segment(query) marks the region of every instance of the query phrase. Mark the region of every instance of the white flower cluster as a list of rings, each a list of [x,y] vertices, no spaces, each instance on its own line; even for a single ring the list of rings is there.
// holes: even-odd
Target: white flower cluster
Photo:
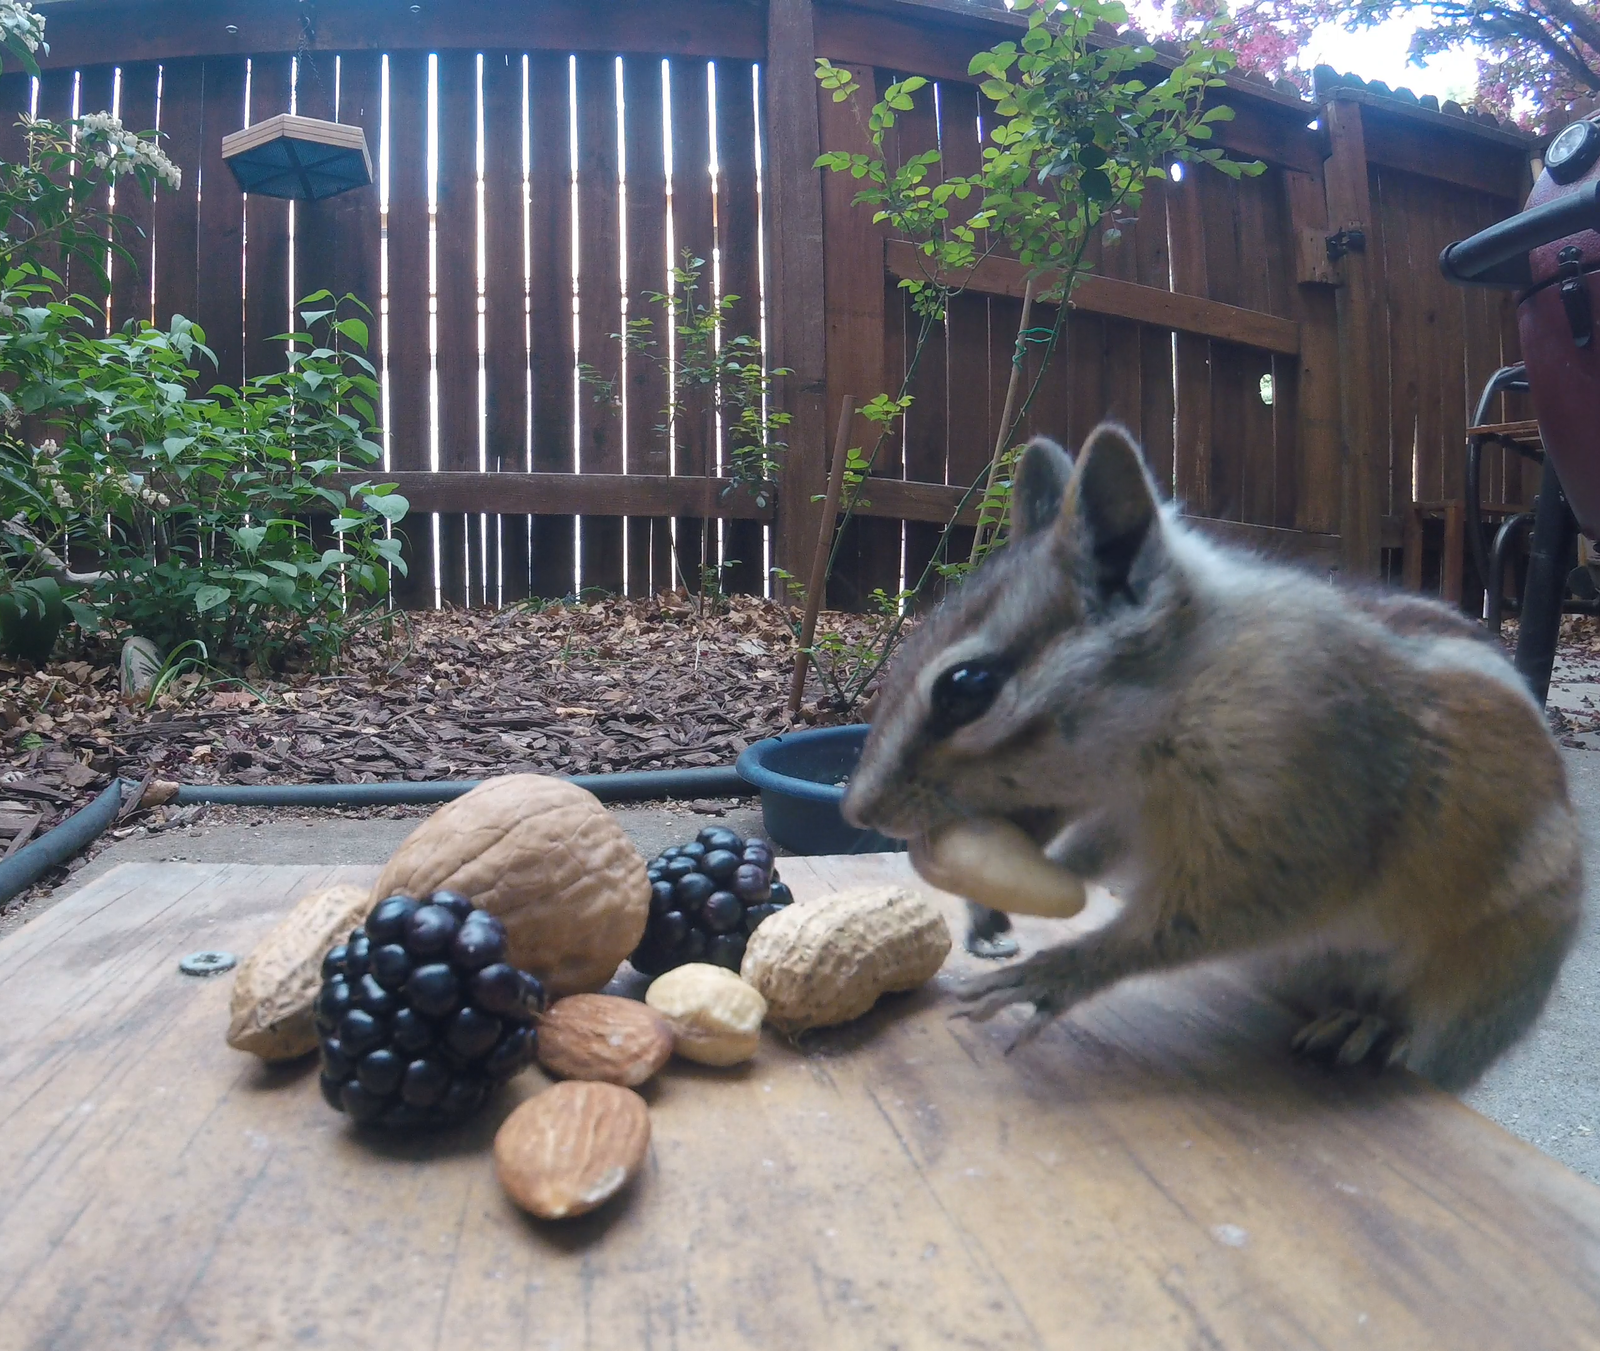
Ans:
[[[181,187],[181,171],[165,154],[154,140],[144,138],[125,129],[120,119],[105,112],[84,115],[79,120],[83,147],[92,152],[94,165],[115,177],[144,166],[175,189]]]
[[[165,509],[171,507],[171,500],[167,495],[154,490],[146,486],[141,488],[138,493],[139,500],[149,507]]]
[[[72,510],[75,504],[71,495],[61,481],[57,480],[51,484],[54,499],[59,507],[68,511]]]
[[[19,43],[30,52],[36,51],[42,44],[45,26],[45,16],[34,13],[26,0],[0,0],[0,40]]]

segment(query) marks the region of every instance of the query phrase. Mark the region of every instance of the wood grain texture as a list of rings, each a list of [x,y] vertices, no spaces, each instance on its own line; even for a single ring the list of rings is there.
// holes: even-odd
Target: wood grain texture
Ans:
[[[478,98],[476,53],[456,51],[440,53],[437,68],[437,186],[434,249],[436,276],[435,316],[437,388],[437,465],[442,472],[480,470],[476,124]],[[438,567],[442,602],[457,606],[482,603],[484,518],[441,512]]]
[[[1336,302],[1330,285],[1298,284],[1291,304],[1301,318],[1302,346],[1296,370],[1297,415],[1294,426],[1296,455],[1294,473],[1296,492],[1294,527],[1321,532],[1336,532],[1339,526],[1341,458],[1340,379]],[[1323,240],[1328,233],[1326,198],[1320,176],[1286,172],[1284,180],[1291,229],[1311,232],[1326,255]]]
[[[246,376],[270,375],[286,368],[286,344],[277,338],[290,328],[290,305],[300,297],[291,295],[289,223],[292,203],[284,199],[248,194],[243,196],[245,245],[244,360]],[[249,84],[248,125],[264,122],[289,110],[291,94],[291,59],[285,54],[252,59]],[[241,197],[231,171],[225,168],[214,178],[209,172],[202,190],[202,211],[215,189],[236,201]],[[206,136],[210,153],[213,132]],[[224,118],[223,134],[236,129],[227,127]],[[202,257],[208,246],[202,241]]]
[[[386,342],[389,462],[391,469],[416,472],[429,470],[432,421],[429,393],[429,279],[430,273],[427,169],[427,56],[406,52],[389,56],[389,155],[392,166],[387,221],[388,304]],[[407,576],[394,575],[393,586],[397,601],[408,608],[432,608],[435,561],[432,517],[418,512],[398,528],[406,542]]]
[[[1383,422],[1386,403],[1379,352],[1382,344],[1374,293],[1373,265],[1366,253],[1349,253],[1339,263],[1340,285],[1336,288],[1341,377],[1342,473],[1340,518],[1346,576],[1351,579],[1375,579],[1381,571],[1380,528],[1388,493],[1387,439]],[[1363,138],[1362,106],[1338,101],[1326,109],[1331,153],[1324,169],[1329,229],[1372,229],[1374,221]]]
[[[526,302],[524,145],[522,56],[514,51],[485,53],[483,72],[484,142],[485,350],[484,355],[487,461],[491,471],[526,472],[529,468],[529,365]],[[500,514],[489,519],[499,556],[499,599],[510,603],[531,595],[529,547],[532,523],[527,516]]]
[[[199,59],[165,63],[161,70],[160,129],[164,151],[182,173],[178,190],[158,187],[153,202],[155,322],[165,328],[175,313],[198,320],[198,288],[199,188],[202,154],[204,65]]]
[[[586,53],[577,59],[578,150],[579,360],[609,375],[621,368],[621,345],[614,336],[622,332],[621,275],[621,239],[616,68],[614,58]],[[581,585],[621,594],[624,580],[622,516],[608,513],[584,518],[582,525]],[[582,474],[623,472],[623,426],[618,408],[595,400],[585,390],[579,413],[579,463]]]
[[[713,186],[711,173],[710,110],[707,62],[675,59],[670,67],[672,144],[673,156],[672,209],[677,268],[694,259],[701,259],[695,304],[710,308],[714,302],[712,267],[715,244]],[[677,473],[701,475],[715,472],[715,426],[711,399],[703,392],[692,388],[682,392],[675,428]],[[677,584],[698,592],[702,581],[701,564],[716,565],[715,536],[706,537],[707,522],[684,516],[675,522]]]
[[[359,188],[328,199],[296,203],[295,277],[291,293],[296,301],[324,288],[337,298],[353,293],[372,313],[363,316],[373,335],[367,355],[376,362],[378,350],[376,317],[380,310],[380,205],[377,191]],[[363,130],[369,149],[380,145],[381,134],[381,59],[378,53],[356,52],[333,56],[323,53],[303,65],[297,88],[297,105],[305,116],[330,117],[337,111],[339,123]],[[338,108],[332,107],[336,64]]]
[[[1300,338],[1297,322],[1195,294],[1186,294],[1097,274],[1082,275],[1072,299],[1072,309],[1159,325],[1183,333],[1214,337],[1268,351],[1292,355],[1299,352]],[[1013,259],[992,256],[975,266],[967,288],[975,293],[1022,298],[1026,284],[1025,268]],[[923,274],[913,256],[915,246],[903,241],[890,241],[886,246],[886,267],[894,277],[917,277]]]
[[[323,1105],[309,1066],[270,1070],[223,1044],[230,982],[180,976],[177,958],[200,947],[247,952],[299,895],[319,884],[372,879],[377,869],[146,864],[119,867],[0,943],[0,1015],[14,1031],[0,1050],[0,1311],[9,1345],[71,1351],[108,1346],[531,1347],[879,1348],[889,1346],[1224,1348],[1342,1347],[1411,1348],[1595,1347],[1600,1308],[1600,1190],[1410,1075],[1334,1077],[1288,1060],[1288,1015],[1216,974],[1133,983],[1078,1011],[1008,1057],[1017,1015],[983,1026],[950,1019],[953,987],[975,964],[958,950],[935,981],[852,1024],[789,1043],[768,1033],[754,1062],[729,1072],[672,1063],[647,1090],[654,1134],[645,1170],[627,1194],[590,1217],[554,1228],[521,1217],[496,1185],[489,1145],[500,1119],[546,1081],[527,1071],[474,1124],[420,1140],[361,1136]],[[838,887],[904,878],[903,855],[784,860],[783,871],[801,902]],[[1024,919],[1018,934],[1031,949],[1068,929]]]
[[[201,78],[203,101],[198,113],[200,121],[199,210],[198,217],[196,318],[205,331],[206,342],[217,357],[216,380],[237,387],[245,374],[243,268],[244,199],[220,155],[221,136],[243,125],[245,114],[246,62],[241,58],[217,57],[206,60]],[[183,112],[175,107],[171,114],[181,116]]]
[[[660,54],[672,50],[705,57],[760,58],[763,50],[763,8],[743,0],[699,0],[693,5],[662,6],[657,0],[623,0],[604,11],[583,0],[554,0],[531,9],[497,0],[452,0],[451,5],[412,9],[382,0],[345,0],[319,8],[315,24],[321,48],[396,52],[504,48]],[[117,0],[70,0],[50,7],[50,54],[39,53],[46,66],[220,54],[295,53],[303,37],[297,0]]]
[[[821,151],[815,73],[815,26],[812,0],[772,0],[768,7],[767,58],[763,71],[770,170],[767,175],[772,249],[771,327],[774,364],[794,371],[780,386],[779,400],[792,417],[780,483],[783,510],[774,533],[775,563],[795,576],[802,575],[818,530],[814,500],[825,488],[828,427],[821,172],[810,168]]]
[[[116,329],[129,320],[152,320],[151,278],[154,260],[153,200],[129,180],[115,196],[115,211],[127,221],[120,232],[120,242],[133,256],[133,261],[113,259],[111,270],[112,289],[110,315],[111,328]],[[122,67],[118,112],[125,128],[136,133],[146,133],[156,129],[158,68],[150,62]]]
[[[572,277],[569,121],[569,63],[565,56],[539,51],[530,60],[532,314],[533,470],[570,473],[574,465],[573,414],[574,339],[571,319]],[[535,596],[558,597],[571,593],[574,581],[574,523],[570,518],[534,521],[532,533],[532,591]]]
[[[523,473],[508,470],[488,473],[391,472],[378,477],[397,484],[416,512],[466,513],[496,510],[547,517],[625,512],[631,515],[669,510],[690,516],[759,521],[772,520],[774,507],[770,495],[758,501],[759,490],[742,485],[734,489],[727,479],[694,475],[579,475],[568,473]],[[329,475],[328,483],[347,487],[374,474]]]
[[[644,300],[647,293],[665,294],[671,287],[666,244],[668,207],[664,139],[662,62],[645,58],[628,58],[624,62],[625,144],[627,183],[627,288],[630,320],[649,318],[659,354],[665,351],[668,317],[664,308]],[[664,429],[670,396],[665,357],[659,361],[636,358],[628,362],[624,432],[628,472],[666,476],[670,471],[670,446]],[[630,592],[641,596],[672,587],[672,524],[669,517],[631,518],[626,523]]]
[[[758,133],[753,96],[753,65],[747,62],[719,61],[716,66],[716,114],[718,162],[717,229],[722,295],[739,297],[729,308],[722,341],[744,334],[760,340],[762,283],[758,238],[761,204],[757,189],[756,157]],[[763,590],[764,528],[753,523],[722,523],[723,588],[730,593],[761,594]],[[724,464],[728,456],[728,429],[724,429]]]

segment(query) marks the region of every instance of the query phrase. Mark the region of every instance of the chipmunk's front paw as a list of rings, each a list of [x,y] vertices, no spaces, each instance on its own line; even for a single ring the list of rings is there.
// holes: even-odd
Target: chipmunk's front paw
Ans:
[[[1400,1060],[1407,1050],[1407,1040],[1398,1028],[1380,1016],[1347,1009],[1335,1009],[1318,1017],[1300,1029],[1291,1041],[1291,1051],[1298,1056],[1330,1066],[1350,1066],[1365,1064],[1379,1070]]]
[[[1010,1005],[1025,1003],[1034,1005],[1034,1014],[1024,1026],[1011,1049],[1030,1041],[1052,1021],[1066,1011],[1082,997],[1073,976],[1074,960],[1065,954],[1046,951],[1026,960],[980,976],[964,983],[959,992],[963,1007],[959,1014],[975,1021],[986,1021]]]

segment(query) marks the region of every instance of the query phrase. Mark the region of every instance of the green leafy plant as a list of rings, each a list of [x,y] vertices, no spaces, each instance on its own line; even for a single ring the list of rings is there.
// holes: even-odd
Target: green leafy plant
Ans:
[[[855,104],[871,152],[830,151],[817,164],[862,182],[854,202],[872,210],[874,222],[915,246],[919,275],[902,281],[920,321],[899,391],[876,396],[866,407],[881,429],[872,452],[846,463],[847,492],[827,568],[831,576],[845,528],[873,468],[911,402],[910,388],[931,333],[982,261],[1004,251],[1025,267],[1029,291],[1014,349],[1012,380],[990,464],[962,497],[921,577],[898,598],[873,598],[879,609],[888,599],[895,610],[872,660],[851,660],[852,678],[835,682],[837,698],[847,711],[859,700],[903,633],[911,607],[934,577],[956,579],[1004,541],[1017,436],[1064,331],[1072,291],[1090,267],[1089,245],[1116,246],[1124,223],[1136,218],[1147,186],[1179,161],[1209,166],[1233,178],[1262,173],[1265,165],[1235,161],[1210,143],[1214,124],[1232,118],[1231,108],[1206,102],[1234,61],[1199,32],[1176,59],[1163,58],[1138,35],[1120,41],[1107,36],[1129,25],[1120,0],[1017,0],[1015,8],[1027,16],[1026,34],[974,56],[969,66],[996,117],[978,174],[941,178],[942,156],[937,148],[891,163],[885,148],[890,134],[927,82],[919,76],[892,83],[861,117],[861,87],[849,70],[819,59],[816,78],[835,100]],[[955,522],[975,499],[981,509],[974,549],[963,561],[950,559]],[[1055,305],[1054,322],[1034,328],[1030,317],[1034,299]],[[1039,359],[1025,393],[1021,376],[1030,347]]]
[[[645,313],[629,320],[625,332],[611,337],[622,344],[630,360],[654,363],[667,376],[668,401],[654,430],[660,437],[700,435],[704,429],[694,426],[696,415],[720,419],[729,485],[766,485],[776,473],[785,444],[777,435],[790,424],[790,415],[773,405],[772,381],[791,374],[787,368],[765,369],[759,338],[730,332],[732,310],[741,297],[728,293],[711,305],[701,298],[700,284],[705,261],[684,250],[681,265],[673,269],[672,292],[646,291],[641,297],[643,304],[660,310],[663,321],[672,327],[675,341],[667,347],[660,342],[657,319]],[[578,376],[598,401],[620,409],[620,373],[607,375],[591,364],[581,363]]]
[[[178,316],[165,331],[143,322],[97,337],[84,301],[53,298],[49,284],[15,266],[0,281],[0,372],[10,390],[0,396],[0,552],[15,590],[51,578],[69,589],[68,609],[83,628],[116,627],[149,637],[165,650],[199,640],[219,665],[276,664],[298,643],[323,668],[336,658],[360,609],[385,595],[390,567],[405,568],[392,528],[408,507],[391,486],[362,481],[345,490],[324,481],[334,470],[359,471],[382,457],[371,436],[378,386],[363,354],[368,330],[352,297],[336,304],[325,291],[302,303],[303,331],[283,336],[290,344],[285,371],[195,397],[199,363],[213,360],[198,326]],[[73,557],[93,558],[95,569],[78,573],[65,564]],[[22,428],[50,431],[35,443]],[[313,519],[327,521],[322,540]]]
[[[153,133],[134,133],[103,111],[62,123],[23,119],[24,154],[0,167],[0,597],[20,619],[45,619],[61,603],[84,629],[113,628],[146,636],[187,664],[199,660],[214,668],[278,662],[299,647],[320,667],[333,662],[351,630],[386,594],[390,569],[405,567],[393,529],[408,507],[392,486],[363,481],[343,490],[326,482],[331,471],[360,471],[382,458],[373,436],[378,392],[360,301],[320,291],[299,306],[302,331],[279,336],[287,345],[286,368],[233,389],[218,384],[202,395],[201,367],[216,362],[198,325],[176,315],[165,330],[137,321],[106,334],[107,267],[114,260],[136,262],[123,243],[127,223],[105,208],[110,184],[128,179],[147,195],[182,180]],[[37,75],[45,19],[19,0],[0,0],[0,53]]]

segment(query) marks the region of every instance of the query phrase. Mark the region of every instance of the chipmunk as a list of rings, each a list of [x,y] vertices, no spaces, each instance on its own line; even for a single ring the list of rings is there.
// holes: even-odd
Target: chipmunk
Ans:
[[[1128,977],[1213,958],[1241,957],[1305,1019],[1291,1049],[1334,1065],[1404,1063],[1446,1088],[1464,1088],[1529,1028],[1541,1010],[1577,928],[1582,894],[1580,835],[1558,754],[1535,700],[1479,625],[1422,597],[1348,590],[1204,539],[1162,504],[1127,431],[1105,423],[1088,436],[1076,461],[1044,438],[1026,447],[1014,487],[1012,538],[915,630],[885,683],[842,810],[853,824],[916,842],[958,818],[999,817],[1018,825],[1064,870],[1109,885],[1121,910],[1100,929],[974,979],[963,993],[971,1017],[985,1020],[1014,1002],[1034,1006],[1022,1041],[1077,1003]]]

